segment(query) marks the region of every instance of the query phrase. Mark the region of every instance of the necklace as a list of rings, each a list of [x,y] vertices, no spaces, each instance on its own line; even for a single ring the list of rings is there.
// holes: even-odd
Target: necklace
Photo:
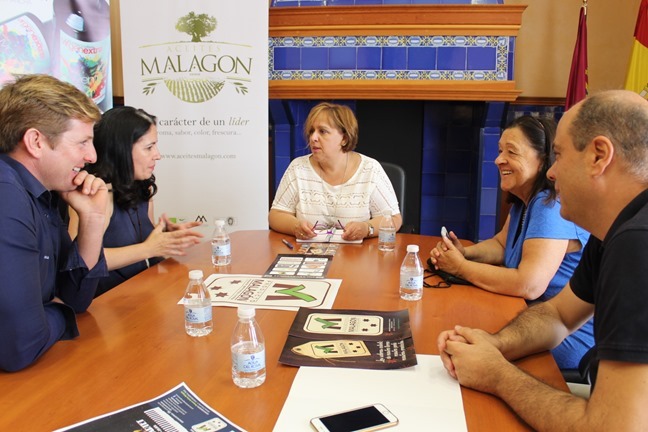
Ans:
[[[347,153],[346,156],[344,172],[340,182],[339,183],[339,185],[343,184],[346,177],[347,169],[348,167],[349,153]],[[317,161],[318,166],[320,171],[320,176],[323,181],[324,179],[324,171],[319,161]],[[333,186],[337,186],[338,184],[337,184]]]
[[[340,196],[341,189],[343,188],[344,181],[346,177],[348,166],[349,157],[349,153],[346,154],[345,166],[344,170],[343,175],[339,184],[331,185],[335,188],[340,190],[335,191],[334,200],[334,206],[332,214],[330,215],[333,222],[328,221],[328,225],[332,226],[336,226],[336,223],[339,223],[339,220],[336,214],[337,213],[338,203]],[[319,161],[317,162],[320,172],[320,178],[322,185],[322,189],[326,191],[326,187],[324,185],[324,171]],[[328,204],[327,209],[328,211]]]

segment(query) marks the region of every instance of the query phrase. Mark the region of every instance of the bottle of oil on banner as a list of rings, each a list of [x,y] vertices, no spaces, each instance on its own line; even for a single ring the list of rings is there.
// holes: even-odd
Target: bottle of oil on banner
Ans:
[[[54,0],[54,16],[56,25],[53,44],[55,51],[54,75],[64,81],[71,83],[81,90],[97,104],[102,111],[112,108],[111,73],[110,12],[108,3],[104,0]]]
[[[0,88],[5,83],[15,80],[16,76],[27,74],[51,74],[51,53],[49,45],[52,35],[52,20],[43,22],[38,16],[29,12],[18,13],[0,23]]]

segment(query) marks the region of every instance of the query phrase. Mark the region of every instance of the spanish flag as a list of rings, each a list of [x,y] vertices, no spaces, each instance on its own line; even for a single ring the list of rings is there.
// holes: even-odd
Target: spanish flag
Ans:
[[[625,84],[625,88],[639,93],[644,97],[648,99],[648,0],[642,0],[640,6],[634,34],[634,39],[633,48]]]
[[[587,0],[584,0],[581,8],[576,42],[572,59],[572,63],[569,78],[567,91],[565,108],[566,110],[587,96],[588,77],[587,40]]]

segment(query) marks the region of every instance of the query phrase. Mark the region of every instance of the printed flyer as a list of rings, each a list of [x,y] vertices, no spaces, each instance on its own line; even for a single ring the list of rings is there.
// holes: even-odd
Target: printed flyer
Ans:
[[[183,432],[234,432],[245,431],[211,408],[183,383],[182,383],[166,393],[152,400],[82,422],[65,428],[59,429],[53,432],[123,432],[146,431]]]
[[[297,310],[302,307],[331,309],[342,281],[338,279],[285,279],[267,278],[253,275],[231,274],[220,274],[216,273],[209,276],[205,281],[213,306],[222,306],[237,307],[241,305],[250,305],[260,309]],[[178,302],[182,304],[182,299]]]
[[[417,364],[411,331],[408,310],[394,311],[342,310],[329,310],[301,308],[298,313],[289,331],[289,335],[279,360],[282,363],[294,366],[316,366],[373,369],[396,369],[409,367]]]
[[[332,258],[331,256],[317,256],[298,254],[280,254],[271,265],[265,273],[263,277],[278,278],[294,278],[317,279],[325,278],[328,272]]]

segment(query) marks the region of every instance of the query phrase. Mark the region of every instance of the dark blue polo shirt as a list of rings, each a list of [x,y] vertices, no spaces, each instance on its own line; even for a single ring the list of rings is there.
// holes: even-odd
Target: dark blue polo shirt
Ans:
[[[49,192],[21,163],[4,154],[0,154],[0,369],[10,371],[22,369],[33,362],[58,340],[76,338],[78,331],[74,313],[86,310],[94,296],[99,278],[108,275],[104,255],[90,272],[78,252],[77,242],[71,240],[58,211],[58,194]]]

